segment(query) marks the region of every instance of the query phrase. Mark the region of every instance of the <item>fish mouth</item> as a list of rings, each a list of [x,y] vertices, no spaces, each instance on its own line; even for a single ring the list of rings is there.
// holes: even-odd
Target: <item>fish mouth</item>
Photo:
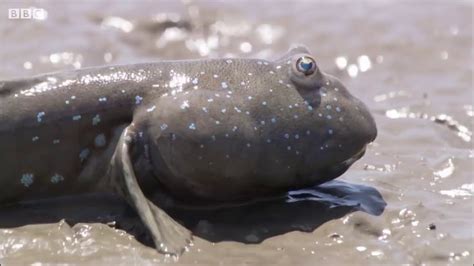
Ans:
[[[358,160],[365,154],[366,150],[366,146],[364,144],[364,147],[354,155],[351,157],[332,166],[330,166],[325,169],[324,168],[323,174],[324,178],[321,183],[331,180],[343,174],[352,164]]]
[[[348,166],[352,165],[355,161],[359,160],[366,152],[366,144],[362,149],[350,158],[342,162],[342,164],[348,165]]]

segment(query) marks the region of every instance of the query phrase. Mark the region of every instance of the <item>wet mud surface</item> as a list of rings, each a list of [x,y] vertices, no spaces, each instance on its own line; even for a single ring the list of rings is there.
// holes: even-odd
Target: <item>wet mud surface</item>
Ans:
[[[279,1],[274,3],[237,2],[223,6],[219,2],[169,1],[154,3],[146,1],[116,4],[106,1],[84,3],[52,1],[38,2],[1,2],[0,11],[15,7],[32,6],[46,8],[49,17],[43,21],[15,21],[0,17],[0,79],[11,78],[97,65],[143,62],[155,60],[209,57],[255,57],[271,59],[285,52],[292,43],[302,43],[308,46],[323,70],[339,77],[352,93],[368,105],[375,117],[379,132],[377,140],[368,147],[366,155],[337,180],[316,187],[290,193],[283,197],[248,205],[215,210],[169,209],[169,213],[195,233],[194,245],[176,262],[182,264],[254,264],[309,265],[322,264],[353,265],[408,264],[473,265],[473,153],[472,141],[473,119],[473,79],[472,3],[460,1],[405,1],[364,2]],[[156,254],[135,213],[121,200],[109,195],[86,195],[0,207],[0,264],[58,263],[147,265],[161,263],[176,263],[175,259]]]

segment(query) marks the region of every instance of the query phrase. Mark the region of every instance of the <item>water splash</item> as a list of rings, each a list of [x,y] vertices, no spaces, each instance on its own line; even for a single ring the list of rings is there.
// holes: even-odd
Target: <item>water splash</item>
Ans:
[[[450,176],[454,173],[455,168],[451,158],[450,158],[444,168],[434,172],[435,177],[435,181],[436,180],[440,178],[446,178]]]

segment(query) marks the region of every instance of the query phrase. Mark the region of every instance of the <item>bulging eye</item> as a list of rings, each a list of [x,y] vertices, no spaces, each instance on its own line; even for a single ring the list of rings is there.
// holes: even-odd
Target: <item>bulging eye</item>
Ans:
[[[296,63],[296,67],[299,72],[301,72],[306,75],[310,75],[315,72],[316,68],[316,63],[314,59],[308,56],[303,56],[299,58]]]

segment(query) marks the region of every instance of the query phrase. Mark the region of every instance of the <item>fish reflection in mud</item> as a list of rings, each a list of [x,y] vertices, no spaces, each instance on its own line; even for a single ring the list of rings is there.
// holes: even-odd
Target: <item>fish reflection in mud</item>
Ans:
[[[349,213],[356,211],[361,211],[373,215],[380,215],[383,211],[386,204],[379,192],[373,188],[366,186],[334,180],[315,187],[301,190],[291,191],[285,196],[265,199],[248,204],[218,207],[209,205],[191,206],[182,205],[178,202],[169,205],[165,210],[176,219],[180,221],[197,236],[212,242],[231,241],[246,243],[259,243],[268,238],[294,231],[311,232],[326,222],[343,217]],[[59,200],[44,200],[27,202],[0,208],[0,228],[13,228],[29,224],[45,224],[57,222],[61,220],[68,223],[60,226],[72,227],[72,234],[66,233],[68,241],[77,242],[76,246],[72,245],[71,249],[78,249],[74,252],[80,255],[79,243],[93,237],[76,235],[75,230],[85,230],[82,223],[104,223],[110,227],[125,231],[133,235],[146,245],[153,246],[151,239],[138,218],[133,211],[125,206],[122,200],[111,195],[90,194],[85,196],[76,196],[64,197]],[[47,246],[42,248],[46,252],[52,251]],[[5,247],[5,255],[12,249]]]

